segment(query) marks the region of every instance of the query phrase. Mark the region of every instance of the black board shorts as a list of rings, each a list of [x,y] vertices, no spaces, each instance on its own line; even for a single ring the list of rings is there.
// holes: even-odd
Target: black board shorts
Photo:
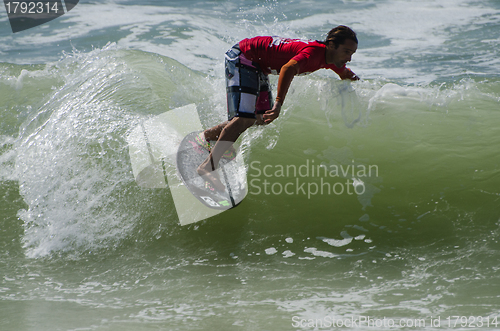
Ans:
[[[259,65],[246,58],[239,48],[238,43],[225,53],[225,66],[226,86],[227,100],[228,120],[237,117],[256,118],[256,114],[261,114],[272,108],[272,99],[271,88],[269,82],[268,75],[262,72]]]

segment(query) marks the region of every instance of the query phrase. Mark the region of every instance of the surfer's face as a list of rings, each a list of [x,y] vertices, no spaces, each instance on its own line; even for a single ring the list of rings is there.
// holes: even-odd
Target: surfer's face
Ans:
[[[358,46],[356,42],[350,39],[346,39],[344,43],[335,48],[335,44],[332,42],[328,42],[326,49],[326,64],[333,64],[339,68],[343,67],[346,63],[351,61],[351,57],[356,51]]]

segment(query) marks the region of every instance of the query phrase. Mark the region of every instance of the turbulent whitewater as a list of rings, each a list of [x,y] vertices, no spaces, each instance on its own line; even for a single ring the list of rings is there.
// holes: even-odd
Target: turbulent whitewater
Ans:
[[[12,35],[5,15],[0,31],[0,321],[5,330],[126,330],[313,330],[330,329],[327,321],[366,318],[399,322],[424,320],[426,330],[440,330],[449,316],[473,316],[472,324],[498,318],[500,186],[500,68],[499,53],[500,4],[493,1],[343,1],[169,1],[79,3],[70,13],[39,27]],[[249,129],[240,142],[247,168],[249,194],[238,207],[201,222],[181,228],[169,189],[143,189],[134,181],[126,137],[139,124],[169,110],[195,102],[204,127],[220,123],[226,116],[222,61],[225,50],[243,37],[264,35],[322,39],[331,27],[339,24],[349,25],[358,33],[359,49],[348,66],[363,79],[353,83],[339,81],[332,72],[321,71],[294,79],[280,118],[269,126]],[[430,324],[440,316],[441,328]],[[374,329],[365,323],[357,329]]]

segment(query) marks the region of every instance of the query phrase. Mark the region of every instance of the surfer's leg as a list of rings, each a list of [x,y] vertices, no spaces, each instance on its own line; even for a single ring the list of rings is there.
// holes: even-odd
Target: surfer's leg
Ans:
[[[218,168],[219,162],[223,155],[233,144],[243,132],[255,123],[255,119],[240,117],[236,117],[229,121],[222,131],[217,142],[207,158],[197,169],[198,174],[210,182],[219,190],[224,190],[225,188],[221,182],[217,172],[215,170]]]
[[[199,166],[197,170],[200,175],[212,182],[217,189],[225,190],[215,170],[218,168],[219,162],[225,152],[229,149],[242,133],[256,122],[256,116],[255,114],[257,98],[259,94],[259,77],[260,69],[255,66],[253,62],[245,58],[236,44],[225,55],[228,121],[205,131],[204,134],[206,140],[217,140],[215,146],[211,149],[210,154],[204,162]]]
[[[205,130],[204,132],[204,136],[207,141],[216,141],[218,140],[221,133],[221,132],[229,122],[230,121],[225,121],[227,122],[222,123],[211,128]]]
[[[219,161],[225,151],[227,151],[239,137],[239,136],[256,122],[256,119],[249,118],[243,117],[234,117],[224,128],[221,133],[217,142],[211,152],[215,160]]]
[[[263,106],[262,113],[267,110],[272,108],[267,105],[260,88],[262,86],[262,92],[270,90],[267,76],[242,54],[237,43],[225,54],[227,106],[228,116],[228,121],[220,124],[208,129],[203,132],[204,138],[208,141],[218,141],[222,132],[229,123],[236,117],[242,117],[253,120],[252,125],[256,118],[255,111]],[[233,124],[235,130],[231,129],[228,137],[234,142],[239,136],[249,126],[243,125],[244,129],[238,129],[241,123]],[[230,137],[236,134],[236,138]],[[236,133],[238,131],[242,132]]]

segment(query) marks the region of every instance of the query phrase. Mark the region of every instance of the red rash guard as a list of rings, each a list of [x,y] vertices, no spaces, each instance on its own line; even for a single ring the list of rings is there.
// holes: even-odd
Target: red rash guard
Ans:
[[[254,62],[258,63],[262,71],[267,74],[274,73],[279,74],[283,71],[278,82],[277,101],[282,103],[294,76],[297,75],[310,73],[322,68],[330,69],[337,73],[343,79],[352,79],[355,75],[352,71],[344,66],[339,68],[333,64],[326,64],[326,45],[318,41],[297,39],[289,39],[277,37],[255,37],[240,41],[239,46],[242,52],[246,58]]]

